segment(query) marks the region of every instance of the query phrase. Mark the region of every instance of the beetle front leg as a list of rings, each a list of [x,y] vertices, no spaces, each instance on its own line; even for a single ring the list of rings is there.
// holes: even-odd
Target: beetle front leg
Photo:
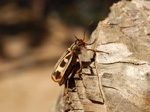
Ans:
[[[76,72],[78,73],[82,70],[83,66],[81,60],[80,61],[79,57],[77,57],[78,60],[80,65],[80,69]]]
[[[98,50],[88,49],[85,47],[84,47],[86,50],[96,52],[100,52],[105,53],[109,55],[109,53],[107,52],[102,51]]]

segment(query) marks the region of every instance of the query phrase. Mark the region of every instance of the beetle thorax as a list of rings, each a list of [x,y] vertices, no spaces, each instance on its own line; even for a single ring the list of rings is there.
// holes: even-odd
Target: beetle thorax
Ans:
[[[71,50],[75,52],[80,51],[79,46],[75,44],[73,44],[71,48]]]

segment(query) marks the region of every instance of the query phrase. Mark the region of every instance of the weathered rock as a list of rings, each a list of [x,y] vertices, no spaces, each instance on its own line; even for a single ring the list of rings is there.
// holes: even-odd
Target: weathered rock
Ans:
[[[96,55],[92,52],[85,52],[81,57],[86,65],[86,61],[90,61],[89,58],[95,56],[94,65],[91,61],[91,65],[82,71],[81,76],[83,78],[74,78],[74,86],[76,89],[76,91],[72,91],[72,89],[70,89],[69,96],[70,98],[75,95],[78,98],[70,100],[71,103],[68,103],[68,105],[72,105],[72,109],[69,111],[82,111],[105,112],[150,112],[150,57],[150,1],[138,0],[126,1],[124,0],[115,4],[111,8],[111,12],[108,17],[104,21],[100,21],[96,29],[92,34],[90,42],[92,42],[97,39],[95,44],[91,48],[98,50],[104,51],[109,53],[109,55],[104,53],[96,53]],[[76,103],[81,105],[77,107]],[[72,88],[71,84],[70,88]]]

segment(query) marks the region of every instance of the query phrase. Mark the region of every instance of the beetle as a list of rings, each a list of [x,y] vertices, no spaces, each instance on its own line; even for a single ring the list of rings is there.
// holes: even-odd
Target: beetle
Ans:
[[[83,68],[82,63],[78,56],[81,52],[82,48],[86,48],[84,49],[95,52],[100,52],[104,53],[109,54],[109,53],[102,51],[97,50],[89,49],[85,46],[94,44],[96,40],[92,43],[89,43],[91,44],[85,42],[85,34],[86,30],[85,29],[83,39],[81,39],[77,38],[74,34],[75,39],[76,39],[74,43],[66,50],[56,64],[52,73],[51,78],[54,80],[52,81],[58,82],[60,86],[70,79],[70,78],[74,72],[78,61],[79,61],[80,67],[81,68],[77,71],[79,71]],[[68,83],[67,86],[68,88]]]

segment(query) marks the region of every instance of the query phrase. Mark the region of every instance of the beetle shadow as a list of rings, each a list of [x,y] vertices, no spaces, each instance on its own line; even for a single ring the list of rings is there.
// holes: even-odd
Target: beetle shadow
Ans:
[[[86,69],[86,68],[90,70],[90,72],[88,73],[82,73],[82,70],[80,72],[79,69],[80,71],[80,66],[79,62],[77,62],[74,72],[73,72],[71,77],[69,77],[71,78],[67,80],[69,80],[69,83],[68,88],[70,89],[69,92],[71,89],[71,92],[75,92],[76,90],[75,80],[83,80],[82,75],[84,75],[93,76],[94,74],[93,68],[95,68],[95,64],[94,67],[90,65],[93,63],[94,63],[95,59],[95,54],[96,56],[95,52],[93,56],[90,60],[91,61],[82,61],[83,68],[82,69]],[[65,87],[67,87],[67,83],[65,83]],[[77,73],[78,70],[79,72]]]

